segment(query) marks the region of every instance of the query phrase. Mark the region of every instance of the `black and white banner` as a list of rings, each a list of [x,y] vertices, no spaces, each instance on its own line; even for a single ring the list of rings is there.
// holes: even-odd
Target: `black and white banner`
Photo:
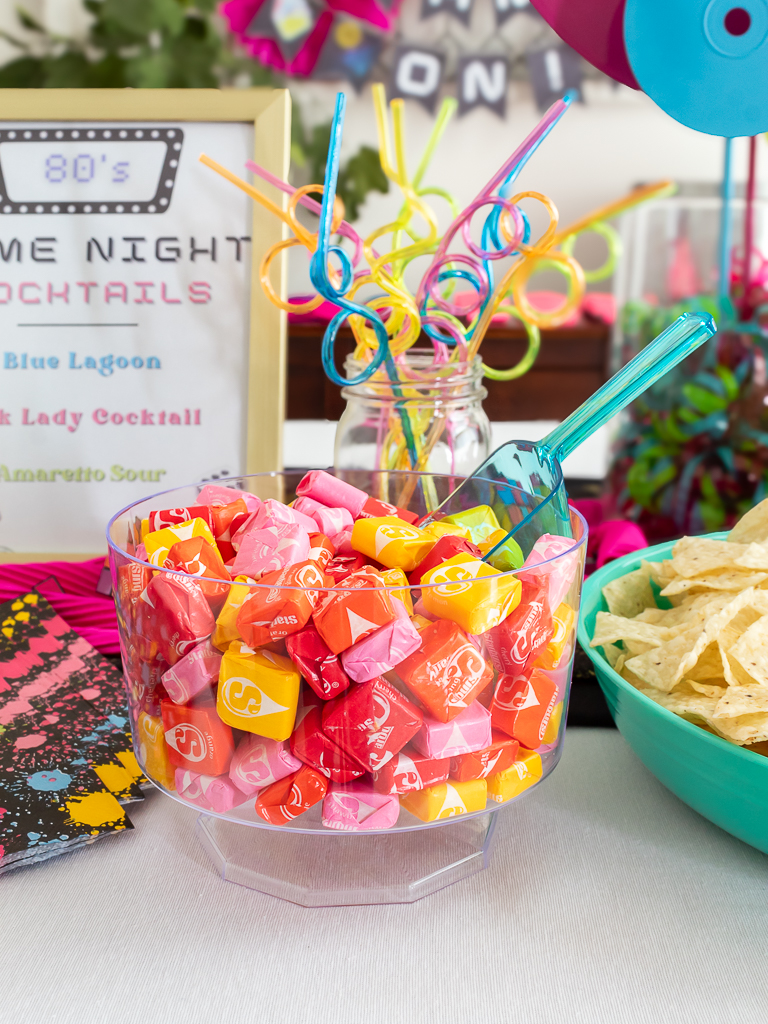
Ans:
[[[440,85],[443,77],[444,55],[440,52],[425,48],[410,46],[401,46],[396,49],[389,92],[391,98],[398,97],[414,99],[422,103],[429,112],[433,112],[437,101]]]
[[[508,79],[508,62],[506,58],[498,55],[492,56],[475,55],[461,58],[458,67],[458,81],[459,117],[478,106],[487,106],[501,118],[505,117]]]
[[[583,73],[581,59],[577,53],[565,45],[558,45],[527,54],[527,64],[537,106],[543,112],[556,100],[560,98],[570,89],[577,91],[579,101],[583,99],[582,91]]]

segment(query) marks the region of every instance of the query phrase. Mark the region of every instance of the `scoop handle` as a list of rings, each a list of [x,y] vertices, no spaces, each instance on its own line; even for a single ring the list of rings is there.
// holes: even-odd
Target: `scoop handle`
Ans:
[[[710,314],[689,312],[683,314],[542,440],[536,447],[544,447],[560,462],[579,446],[582,442],[704,342],[714,335],[717,329],[713,318]]]

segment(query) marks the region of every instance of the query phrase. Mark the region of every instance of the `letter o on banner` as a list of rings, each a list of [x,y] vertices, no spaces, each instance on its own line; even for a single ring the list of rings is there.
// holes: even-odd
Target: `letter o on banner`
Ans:
[[[422,103],[431,113],[434,109],[442,77],[443,65],[443,55],[435,51],[412,47],[399,47],[396,51],[390,92],[391,96],[415,99]]]

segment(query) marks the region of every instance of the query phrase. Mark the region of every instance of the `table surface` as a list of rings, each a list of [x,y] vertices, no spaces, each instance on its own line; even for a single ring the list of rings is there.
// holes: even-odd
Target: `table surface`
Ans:
[[[41,1024],[155,1024],[239,1024],[400,1024],[549,1024],[558,1020],[594,1024],[760,1021],[768,1016],[768,858],[711,825],[666,791],[635,758],[619,734],[612,730],[570,729],[560,767],[536,791],[502,813],[494,857],[488,870],[411,905],[309,910],[221,881],[199,846],[193,832],[195,813],[155,793],[131,813],[137,830],[0,879],[0,1022]]]

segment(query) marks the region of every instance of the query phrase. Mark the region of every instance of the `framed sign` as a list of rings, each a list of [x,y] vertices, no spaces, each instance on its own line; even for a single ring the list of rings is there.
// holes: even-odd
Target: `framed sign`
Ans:
[[[291,104],[287,90],[125,90],[3,90],[0,117],[0,560],[103,553],[106,522],[115,511],[143,495],[197,480],[282,468],[286,332],[285,315],[267,300],[258,281],[258,265],[265,250],[284,236],[279,221],[198,161],[201,151],[245,177],[244,162],[251,158],[282,178],[288,175]],[[271,278],[279,295],[285,291],[285,266],[276,264]],[[278,204],[286,197],[260,184]]]

